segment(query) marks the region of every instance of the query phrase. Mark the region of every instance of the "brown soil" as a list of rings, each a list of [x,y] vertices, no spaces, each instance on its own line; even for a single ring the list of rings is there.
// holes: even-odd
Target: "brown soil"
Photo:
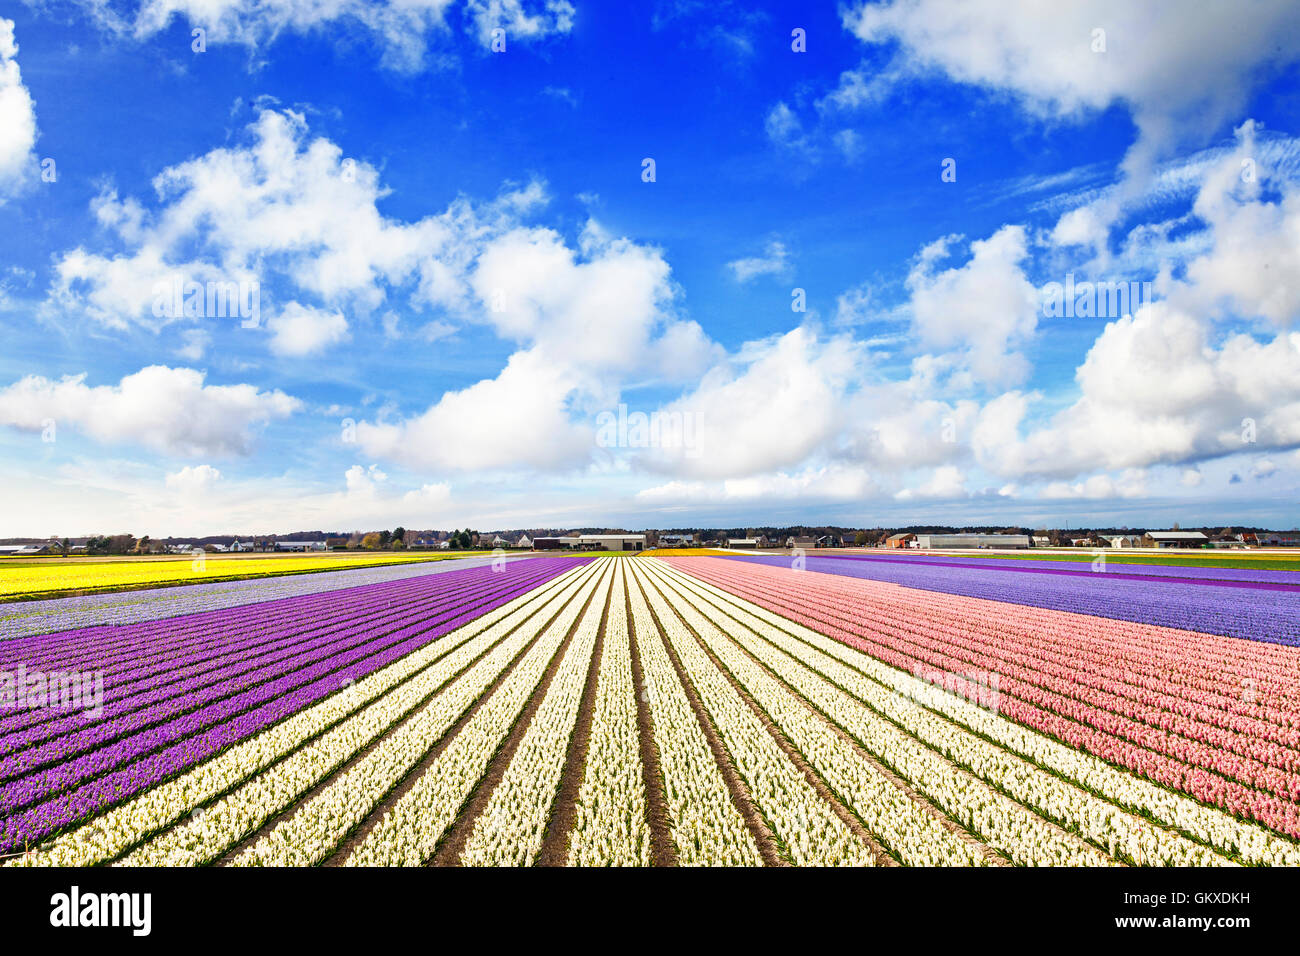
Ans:
[[[772,866],[790,866],[789,861],[781,854],[774,837],[752,799],[745,783],[736,770],[729,754],[713,724],[670,641],[661,636],[666,633],[652,606],[650,610],[660,631],[659,636],[680,681],[730,792],[735,806],[749,829],[765,865]]]
[[[502,779],[533,717],[545,696],[565,654],[591,602],[600,591],[599,583],[586,601],[548,664],[539,683],[506,738],[493,757],[485,773],[474,789],[455,820],[444,833],[435,852],[425,866],[458,866],[461,855],[473,831],[474,822],[483,810],[496,787]],[[499,680],[484,696],[483,701],[501,684]]]
[[[646,682],[640,656],[639,640],[652,639],[656,636],[642,636],[636,632],[631,609],[630,588],[637,586],[629,573],[626,578],[628,591],[625,595],[631,648],[632,670],[635,689],[640,750],[646,798],[647,818],[650,840],[650,857],[652,866],[677,866],[677,853],[671,830],[671,824],[663,788],[663,778],[658,748],[655,743],[653,719],[648,702],[644,697]]]
[[[570,738],[560,786],[552,806],[542,846],[535,861],[536,866],[566,866],[568,859],[569,839],[577,814],[577,800],[584,777],[591,732],[600,666],[604,650],[604,643],[609,614],[608,601],[604,608],[585,682],[576,722]]]

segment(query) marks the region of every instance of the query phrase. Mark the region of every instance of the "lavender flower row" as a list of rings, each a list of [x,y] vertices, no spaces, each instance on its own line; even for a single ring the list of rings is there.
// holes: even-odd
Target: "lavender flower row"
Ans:
[[[356,568],[340,570],[122,592],[110,592],[66,598],[0,603],[0,642],[14,638],[100,625],[122,625],[175,617],[207,610],[216,610],[370,584],[440,573],[490,564],[494,556],[475,556],[372,568]],[[525,556],[507,556],[507,562],[536,560]]]
[[[993,573],[988,570],[917,563],[908,558],[899,561],[847,560],[809,555],[804,558],[806,570],[894,583],[914,588],[1227,636],[1300,646],[1300,600],[1295,592],[1273,585],[1276,590],[1244,589],[1239,585],[1197,583],[1171,578],[1167,581],[1126,579],[1107,572],[1082,575]],[[727,560],[754,561],[777,567],[791,567],[791,558],[772,555],[754,555]]]
[[[101,669],[113,676],[114,692],[103,701],[106,706],[134,694],[194,678],[211,671],[261,659],[295,645],[347,628],[357,628],[390,616],[393,596],[386,587],[381,593],[366,587],[331,593],[332,600],[303,605],[303,599],[289,599],[249,610],[203,614],[204,624],[198,634],[224,631],[225,620],[235,614],[237,628],[231,630],[231,639],[214,648],[208,641],[199,641],[201,649],[189,655],[159,653],[158,647],[146,635],[126,640],[132,655],[113,663],[82,649],[83,657],[43,666],[39,657],[21,661],[30,669],[44,666],[47,671],[64,665],[82,671]],[[38,724],[59,723],[62,727],[84,725],[83,715],[60,717],[48,710],[24,710],[0,720],[0,754],[14,748],[8,738],[16,731]],[[437,580],[406,583],[401,598],[405,603],[421,601],[430,589],[444,602],[453,598],[448,589]],[[454,600],[463,603],[491,584],[481,576],[472,584],[455,592]],[[123,712],[121,707],[109,706],[109,714]],[[138,629],[125,628],[128,636]]]
[[[59,760],[58,765],[25,778],[27,799],[36,799],[81,782],[140,754],[171,742],[261,702],[284,678],[304,673],[321,661],[334,661],[336,667],[371,654],[397,639],[396,634],[432,628],[449,617],[490,607],[494,597],[503,590],[513,591],[513,582],[502,582],[468,602],[441,602],[433,609],[412,601],[413,618],[378,628],[359,627],[312,642],[313,646],[237,678],[199,688],[167,702],[149,698],[169,695],[146,695],[139,710],[116,719],[110,720],[9,755],[0,761],[0,780],[9,780]],[[11,812],[16,806],[9,802],[9,788],[0,790],[0,812]],[[487,578],[499,576],[473,571],[467,573]],[[34,728],[30,733],[39,734],[43,728]]]
[[[259,706],[98,778],[72,792],[59,795],[0,820],[0,853],[33,843],[114,804],[131,797],[207,759],[223,749],[258,732],[379,669],[490,610],[485,607],[452,619],[432,630],[413,634],[379,653],[330,672],[331,663],[317,665],[309,676],[311,682],[281,693]],[[521,576],[515,580],[516,586],[498,597],[492,607],[501,606],[528,590]],[[586,560],[546,559],[551,578]]]
[[[1300,570],[1231,568],[1144,563],[1129,563],[1119,559],[1125,552],[1121,550],[1106,550],[1108,573],[1139,577],[1169,577],[1195,580],[1276,584],[1300,586]],[[1089,564],[1094,554],[1080,549],[1088,557],[1084,560],[1054,560],[1023,558],[992,558],[973,555],[911,554],[895,552],[876,555],[817,555],[820,558],[855,561],[907,562],[921,564],[966,566],[1013,572],[1020,571],[1089,573]]]

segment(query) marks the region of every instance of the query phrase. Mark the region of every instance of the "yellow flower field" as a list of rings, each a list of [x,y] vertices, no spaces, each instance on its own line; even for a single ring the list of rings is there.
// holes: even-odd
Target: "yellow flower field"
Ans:
[[[201,562],[187,556],[159,558],[126,558],[118,560],[99,560],[92,558],[38,559],[9,563],[10,559],[0,559],[0,601],[67,593],[121,590],[152,586],[231,580],[286,574],[431,561],[463,556],[469,552],[404,554],[391,552],[369,554],[349,552],[330,554],[246,556],[206,555]]]

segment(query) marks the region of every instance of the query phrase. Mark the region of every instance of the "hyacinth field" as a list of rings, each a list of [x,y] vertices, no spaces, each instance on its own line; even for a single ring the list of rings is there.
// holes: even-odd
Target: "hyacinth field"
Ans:
[[[1102,573],[1058,563],[968,557],[691,555],[477,558],[11,604],[0,626],[0,674],[12,676],[0,720],[0,852],[8,866],[524,866],[528,865],[1163,866],[1298,865],[1300,854],[1300,573],[1197,567],[1115,565]],[[55,700],[54,687],[67,675],[94,675],[99,692],[73,709]],[[16,692],[12,675],[44,681],[49,698],[41,707]]]

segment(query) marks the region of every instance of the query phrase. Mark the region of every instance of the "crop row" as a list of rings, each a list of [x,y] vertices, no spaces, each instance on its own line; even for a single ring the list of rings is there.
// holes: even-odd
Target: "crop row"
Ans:
[[[1238,771],[1256,780],[1265,774],[1244,758],[1155,727],[1139,731],[1132,720],[1088,701],[1088,688],[1078,684],[1069,689],[1076,697],[1047,688],[1040,672],[1001,660],[990,642],[986,653],[972,654],[948,636],[951,630],[978,639],[983,624],[993,620],[1005,635],[1021,626],[999,604],[972,600],[956,614],[950,598],[945,600],[946,614],[941,614],[923,592],[890,590],[890,586],[858,581],[857,592],[894,605],[894,620],[871,613],[858,597],[838,591],[831,577],[752,567],[738,575],[727,570],[734,562],[688,561],[678,563],[691,573],[790,618],[831,635],[891,665],[916,673],[932,670],[952,675],[977,671],[998,679],[998,706],[1002,714],[1053,737],[1236,815],[1249,817],[1292,837],[1300,831],[1300,815],[1293,797],[1252,786],[1237,778]],[[1074,622],[1084,638],[1096,620],[1078,617]]]

